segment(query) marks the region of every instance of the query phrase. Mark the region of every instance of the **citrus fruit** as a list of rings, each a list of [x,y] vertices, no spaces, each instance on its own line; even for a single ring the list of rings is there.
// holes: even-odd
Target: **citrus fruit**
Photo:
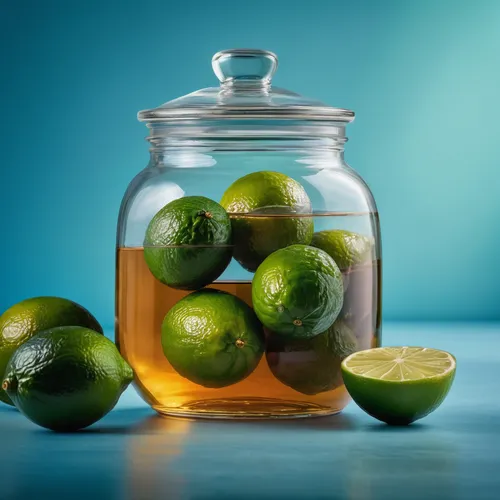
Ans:
[[[252,300],[255,312],[262,323],[271,331],[294,338],[310,338],[328,329],[336,319],[342,307],[343,301],[343,281],[341,272],[332,258],[325,252],[317,248],[304,245],[293,245],[272,253],[257,269],[252,282]]]
[[[290,339],[280,335],[269,335],[266,348],[266,356],[269,368],[277,379],[284,384],[301,393],[309,395],[314,395],[335,389],[343,384],[340,367],[342,360],[356,350],[357,342],[353,332],[341,321],[337,320],[327,331],[309,339]]]
[[[311,244],[313,246],[321,249],[328,253],[335,261],[342,272],[353,266],[372,261],[372,242],[369,238],[360,234],[344,230],[326,230],[314,233]]]
[[[355,331],[357,336],[367,339],[373,334],[377,324],[380,324],[380,299],[381,301],[380,267],[377,265],[366,264],[351,268],[343,272],[344,282],[344,304],[339,316]],[[359,348],[364,349],[370,347],[367,345]]]
[[[102,328],[93,315],[84,308],[76,303],[66,299],[57,297],[37,297],[24,300],[11,307],[0,316],[0,381],[4,374],[8,362],[15,350],[21,345],[40,331],[59,326],[83,326],[102,333]],[[0,400],[8,404],[12,404],[6,393],[0,389]]]
[[[144,256],[151,273],[161,282],[174,288],[192,290],[201,288],[218,278],[229,264],[232,255],[231,240],[231,222],[225,210],[216,202],[201,196],[188,196],[171,201],[155,215],[148,226],[144,242]]]
[[[313,235],[314,227],[310,200],[302,185],[287,175],[277,172],[261,171],[249,174],[235,181],[225,192],[221,200],[221,205],[231,214],[234,248],[234,257],[245,269],[254,272],[263,260],[272,253],[277,250],[293,244],[309,244]]]
[[[205,289],[190,294],[175,304],[165,317],[162,326],[162,345],[165,356],[176,371],[184,377],[197,384],[211,388],[218,388],[227,386],[243,380],[257,367],[264,350],[264,336],[262,327],[252,309],[244,302],[231,294],[214,289]]]
[[[101,418],[113,408],[124,390],[133,379],[133,371],[120,355],[115,345],[107,338],[87,328],[75,326],[63,326],[41,332],[22,345],[13,355],[7,367],[2,386],[19,410],[37,425],[56,431],[73,431],[89,426]]]
[[[356,352],[345,359],[341,366],[343,378],[347,389],[355,402],[371,416],[392,425],[406,425],[429,414],[437,408],[445,398],[452,384],[455,375],[456,363],[455,358],[447,352],[434,349],[418,347],[383,347]]]

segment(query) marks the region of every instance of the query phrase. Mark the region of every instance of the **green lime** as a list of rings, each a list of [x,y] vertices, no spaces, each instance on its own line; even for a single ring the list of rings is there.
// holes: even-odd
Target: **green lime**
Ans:
[[[321,249],[328,253],[335,261],[341,270],[344,271],[353,266],[372,261],[372,251],[373,245],[371,239],[360,234],[344,230],[327,230],[314,233],[311,244],[313,246]]]
[[[370,263],[353,267],[343,272],[344,280],[344,302],[343,307],[339,315],[356,333],[357,337],[367,339],[373,336],[377,327],[380,322],[380,268],[376,265]],[[366,349],[370,345],[364,345],[359,349]]]
[[[305,245],[293,245],[272,253],[257,269],[252,282],[252,300],[255,312],[262,323],[271,331],[294,338],[310,338],[323,332],[331,326],[338,316],[343,304],[343,280],[341,272],[332,258],[325,251]]]
[[[103,334],[102,327],[90,312],[76,303],[63,298],[53,297],[37,297],[24,300],[11,307],[0,316],[0,381],[3,376],[9,360],[16,349],[40,331],[60,326],[83,326]],[[12,404],[6,393],[0,389],[0,400],[8,404]]]
[[[264,351],[264,336],[262,327],[252,309],[244,302],[231,294],[213,289],[205,289],[190,294],[178,301],[165,317],[162,326],[162,345],[165,356],[176,371],[184,377],[197,384],[211,388],[220,388],[239,382],[251,374],[258,364]]]
[[[155,215],[148,226],[144,242],[144,257],[151,272],[159,281],[173,288],[189,290],[199,289],[209,284],[220,276],[230,262],[232,254],[231,241],[231,222],[227,213],[218,203],[202,196],[188,196],[171,201]]]
[[[19,410],[34,423],[55,431],[72,431],[86,427],[96,422],[113,408],[124,390],[133,379],[132,369],[122,358],[113,342],[92,330],[76,326],[66,326],[46,330],[36,335],[24,344],[14,353],[7,367],[2,386]]]
[[[355,402],[370,415],[391,425],[406,425],[427,415],[433,411],[443,402],[454,380],[456,365],[456,359],[447,352],[434,349],[418,347],[382,347],[356,352],[345,359],[341,366],[343,378],[347,389]]]
[[[343,359],[357,350],[357,341],[352,331],[341,321],[337,320],[327,331],[309,339],[290,339],[280,335],[269,335],[266,350],[266,356],[269,367],[275,377],[284,384],[301,393],[309,395],[313,395],[332,390],[343,385],[340,366]]]
[[[231,214],[234,248],[234,257],[245,269],[254,272],[263,260],[276,250],[295,244],[309,244],[313,235],[314,227],[310,200],[302,185],[290,177],[279,172],[262,171],[249,174],[235,181],[225,192],[221,200],[221,205]]]

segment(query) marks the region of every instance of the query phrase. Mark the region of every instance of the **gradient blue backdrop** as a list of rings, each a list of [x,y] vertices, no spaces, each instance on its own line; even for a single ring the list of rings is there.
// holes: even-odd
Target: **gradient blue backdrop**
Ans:
[[[500,106],[500,1],[340,1],[326,0],[182,1],[27,1],[17,0],[0,3],[0,129],[1,160],[0,165],[0,311],[24,297],[42,294],[63,295],[85,304],[107,327],[113,325],[115,224],[120,201],[127,184],[148,159],[145,127],[136,121],[136,112],[202,87],[217,84],[210,66],[211,55],[222,48],[255,47],[276,51],[281,62],[275,83],[334,105],[354,109],[358,119],[350,127],[346,158],[371,185],[381,213],[385,264],[384,277],[384,311],[386,319],[423,320],[500,320],[500,141],[498,137]]]

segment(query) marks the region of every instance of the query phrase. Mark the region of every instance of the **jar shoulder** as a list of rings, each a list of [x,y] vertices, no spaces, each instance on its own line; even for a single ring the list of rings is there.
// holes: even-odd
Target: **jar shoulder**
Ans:
[[[308,196],[314,213],[341,213],[358,214],[375,213],[377,209],[374,198],[367,184],[357,172],[342,159],[311,156],[261,154],[247,155],[213,155],[208,156],[184,158],[182,162],[177,157],[175,166],[150,164],[135,176],[128,186],[121,205],[118,226],[118,242],[124,239],[123,234],[127,234],[126,240],[142,241],[145,229],[154,215],[164,206],[175,199],[186,196],[204,196],[218,202],[229,187],[241,177],[263,170],[285,174],[301,184]]]

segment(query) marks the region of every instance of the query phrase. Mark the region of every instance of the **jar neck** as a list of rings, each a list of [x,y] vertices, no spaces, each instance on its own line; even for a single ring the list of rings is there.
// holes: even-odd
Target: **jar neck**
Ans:
[[[330,161],[343,162],[344,145],[347,141],[344,125],[325,123],[300,123],[274,122],[270,124],[245,121],[228,123],[216,121],[200,125],[191,123],[149,123],[150,134],[147,139],[150,143],[151,165],[181,166],[182,160],[191,162],[203,155],[208,156],[220,153],[246,153],[250,154],[269,153],[293,154],[297,157],[313,157]]]
[[[188,140],[174,140],[170,138],[169,140],[155,141],[150,149],[150,158],[149,167],[166,168],[187,168],[216,166],[217,161],[215,157],[224,154],[238,154],[254,156],[264,156],[275,153],[281,156],[286,155],[293,157],[293,161],[307,165],[309,163],[333,168],[345,165],[344,160],[344,142],[339,142],[331,138],[311,139],[289,139],[248,141],[248,139],[231,141],[218,139]]]

